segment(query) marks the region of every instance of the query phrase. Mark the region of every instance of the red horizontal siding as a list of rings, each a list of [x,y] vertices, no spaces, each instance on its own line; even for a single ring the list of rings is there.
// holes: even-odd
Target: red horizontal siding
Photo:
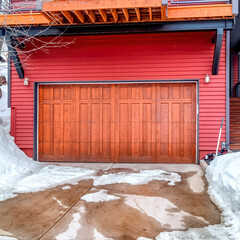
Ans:
[[[211,42],[214,32],[196,32],[194,33],[139,34],[134,35],[96,36],[64,37],[62,41],[75,41],[67,47],[55,48],[51,49],[49,54],[39,51],[35,53],[24,63],[25,67],[25,74],[30,80],[30,86],[24,86],[23,81],[18,79],[15,69],[13,67],[12,78],[12,97],[11,95],[12,106],[16,108],[16,142],[27,154],[32,155],[33,141],[33,81],[77,81],[144,80],[169,80],[200,79],[199,102],[200,109],[199,116],[199,148],[201,156],[207,151],[214,151],[216,147],[218,133],[221,122],[221,118],[225,116],[225,104],[226,96],[225,89],[226,85],[225,52],[225,37],[223,43],[219,68],[219,75],[215,76],[211,76],[214,50],[214,46]],[[204,83],[204,78],[206,74],[210,75],[211,81],[208,85]],[[225,125],[222,134],[222,141],[225,141]],[[45,41],[50,40],[45,38]]]
[[[236,95],[235,87],[238,82],[239,74],[239,56],[234,54],[233,57],[233,96],[237,96]]]

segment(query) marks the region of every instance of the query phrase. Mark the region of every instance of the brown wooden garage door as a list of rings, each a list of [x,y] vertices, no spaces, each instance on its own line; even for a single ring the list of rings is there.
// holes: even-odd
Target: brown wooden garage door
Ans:
[[[187,163],[194,163],[196,158],[196,83],[160,83],[146,84],[122,84],[90,85],[71,84],[59,85],[39,85],[39,130],[38,134],[39,138],[38,149],[40,161],[75,161],[98,162],[112,162]]]

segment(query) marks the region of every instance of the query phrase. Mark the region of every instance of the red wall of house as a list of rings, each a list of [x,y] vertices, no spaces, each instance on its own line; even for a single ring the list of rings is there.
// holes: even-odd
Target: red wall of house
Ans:
[[[219,74],[215,76],[211,76],[214,50],[214,46],[211,42],[214,32],[192,32],[190,33],[172,33],[96,36],[63,37],[63,41],[68,42],[74,41],[67,47],[55,48],[49,49],[49,54],[41,51],[32,54],[28,60],[23,61],[25,72],[25,76],[30,79],[30,86],[23,86],[23,80],[19,80],[14,67],[12,71],[11,96],[11,106],[15,108],[15,139],[20,148],[24,150],[29,156],[32,156],[33,150],[33,81],[67,81],[130,80],[171,80],[200,79],[199,102],[200,107],[199,116],[199,142],[200,158],[208,152],[215,151],[222,116],[225,119],[226,89],[225,37],[223,42],[219,70]],[[204,83],[204,78],[206,74],[210,75],[211,81],[208,85]],[[221,141],[225,141],[225,124],[224,126]],[[45,38],[44,41],[51,40]]]
[[[239,62],[239,56],[234,54],[233,57],[233,96],[236,96],[235,87],[238,82],[239,75],[239,71],[238,67],[239,65],[238,60]]]

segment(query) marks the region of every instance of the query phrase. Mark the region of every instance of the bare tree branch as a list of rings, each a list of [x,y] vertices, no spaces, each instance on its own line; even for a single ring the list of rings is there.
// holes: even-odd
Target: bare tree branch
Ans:
[[[13,53],[11,49],[17,49],[17,52],[20,57],[22,65],[27,69],[27,61],[31,56],[34,52],[41,51],[50,54],[50,49],[54,48],[67,47],[75,41],[64,41],[61,37],[62,33],[57,36],[46,39],[41,37],[38,36],[43,36],[45,32],[49,30],[52,26],[55,23],[53,22],[48,26],[34,35],[30,34],[30,30],[31,30],[33,26],[29,26],[27,27],[21,24],[20,22],[14,26],[9,25],[7,19],[10,15],[14,17],[18,14],[25,13],[27,12],[31,14],[37,11],[42,11],[42,7],[43,3],[47,2],[51,2],[53,0],[30,0],[18,1],[11,4],[10,5],[9,0],[2,0],[0,3],[1,9],[0,14],[6,17],[3,23],[3,27],[6,33],[5,43],[7,44],[8,48],[8,57]],[[17,16],[16,19],[17,22]],[[67,31],[67,25],[66,28]]]

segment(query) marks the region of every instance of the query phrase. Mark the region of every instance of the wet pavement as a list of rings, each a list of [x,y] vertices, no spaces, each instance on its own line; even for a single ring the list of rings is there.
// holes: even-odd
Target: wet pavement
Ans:
[[[183,164],[92,164],[76,163],[67,165],[88,168],[96,170],[98,176],[106,174],[123,172],[128,173],[137,173],[141,170],[146,170],[159,169],[178,173],[181,177],[181,182],[177,182],[172,186],[165,181],[152,181],[147,184],[135,185],[124,183],[94,186],[92,179],[80,181],[76,184],[68,184],[56,187],[45,191],[34,193],[20,194],[16,197],[0,203],[0,236],[7,236],[25,240],[31,240],[40,239],[49,240],[53,239],[64,240],[70,239],[85,240],[98,239],[96,240],[111,239],[124,240],[142,237],[153,239],[161,232],[165,231],[182,230],[186,230],[190,228],[200,228],[206,226],[220,223],[220,214],[215,205],[211,202],[207,193],[207,183],[199,165]],[[108,200],[99,198],[99,193],[109,198]]]

